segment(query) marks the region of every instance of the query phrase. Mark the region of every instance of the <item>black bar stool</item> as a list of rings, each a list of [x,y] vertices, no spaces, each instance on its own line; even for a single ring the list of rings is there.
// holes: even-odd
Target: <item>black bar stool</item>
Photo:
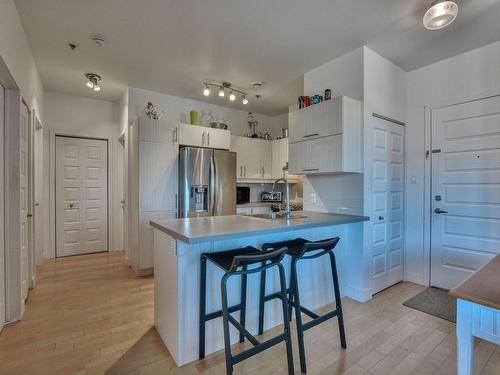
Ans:
[[[299,238],[292,240],[273,243],[267,243],[262,246],[263,251],[268,251],[285,247],[287,248],[287,255],[291,255],[291,266],[290,287],[287,291],[288,293],[289,317],[291,317],[291,312],[292,306],[295,310],[301,371],[307,373],[305,354],[304,341],[304,331],[309,329],[332,318],[337,317],[338,321],[340,338],[342,347],[346,349],[346,342],[341,301],[340,292],[334,249],[339,241],[339,236],[335,238],[314,242]],[[297,263],[301,260],[307,260],[317,258],[328,254],[330,258],[336,309],[321,316],[301,305],[297,273]],[[266,269],[261,272],[260,300],[259,311],[259,334],[263,334],[264,318],[264,312],[265,302],[275,298],[282,298],[282,293],[273,293],[265,296],[266,274]],[[302,322],[301,312],[312,318],[312,320],[305,323]],[[318,252],[310,254],[313,250]]]
[[[285,272],[281,261],[284,257],[286,250],[285,248],[274,249],[270,251],[264,251],[248,246],[248,247],[221,252],[205,253],[201,254],[200,301],[199,348],[199,359],[205,358],[205,323],[222,315],[223,321],[226,366],[227,375],[232,375],[234,365],[285,340],[287,355],[289,375],[294,373],[290,328],[290,320],[287,309]],[[262,272],[271,267],[278,267],[280,276],[280,284],[284,324],[284,332],[264,342],[260,342],[245,328],[247,275],[253,273]],[[206,314],[206,276],[207,260],[211,261],[225,272],[221,280],[222,310]],[[230,277],[242,275],[241,292],[241,303],[232,307],[228,306],[227,289],[227,282]],[[229,322],[240,332],[240,343],[246,337],[254,346],[233,356],[231,350]],[[231,316],[231,312],[240,311],[240,322]],[[255,264],[259,266],[251,269],[247,267]]]

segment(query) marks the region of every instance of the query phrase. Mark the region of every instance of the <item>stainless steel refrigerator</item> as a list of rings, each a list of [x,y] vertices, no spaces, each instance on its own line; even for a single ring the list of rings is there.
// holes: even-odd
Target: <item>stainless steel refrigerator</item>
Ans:
[[[184,147],[180,149],[179,166],[179,217],[217,216],[222,215],[236,215],[236,152],[192,147]]]

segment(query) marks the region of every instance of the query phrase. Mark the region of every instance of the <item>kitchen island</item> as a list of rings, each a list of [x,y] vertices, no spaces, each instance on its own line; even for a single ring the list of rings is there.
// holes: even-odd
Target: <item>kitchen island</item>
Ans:
[[[300,211],[294,213],[293,219],[244,216],[238,215],[175,219],[153,220],[149,223],[154,229],[155,312],[155,327],[179,367],[198,359],[199,295],[200,273],[200,255],[204,252],[220,251],[249,246],[260,248],[263,243],[287,240],[300,237],[310,240],[318,240],[339,236],[341,240],[335,251],[337,259],[342,295],[361,301],[367,300],[370,296],[363,258],[363,222],[369,218],[361,216],[326,214],[316,212]],[[299,282],[303,304],[309,308],[316,309],[334,301],[331,273],[328,259],[317,258],[299,265]],[[253,334],[257,332],[259,275],[249,275],[248,284],[246,328]],[[209,263],[207,271],[207,312],[219,310],[221,305],[220,282],[223,272]],[[214,319],[206,324],[206,353],[210,354],[223,348],[222,319]],[[279,300],[267,302],[265,313],[265,330],[283,323]],[[235,277],[228,282],[229,305],[240,303],[240,279]],[[268,270],[267,292],[276,291],[279,283],[277,270]],[[237,342],[238,334],[232,329],[232,342]],[[286,256],[284,262],[288,278],[289,260]]]

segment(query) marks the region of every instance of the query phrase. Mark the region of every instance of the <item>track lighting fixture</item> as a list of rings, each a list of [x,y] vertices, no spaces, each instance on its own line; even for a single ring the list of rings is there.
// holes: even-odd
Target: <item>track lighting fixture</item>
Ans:
[[[87,87],[94,90],[94,91],[98,92],[102,89],[101,88],[98,83],[101,79],[101,76],[98,75],[93,73],[86,73],[85,76],[88,80],[86,84]]]
[[[231,83],[226,81],[218,83],[218,82],[211,83],[207,82],[204,83],[203,95],[208,96],[211,94],[210,87],[218,88],[218,96],[222,98],[226,96],[226,91],[228,94],[229,100],[233,102],[237,99],[236,93],[241,95],[241,100],[244,105],[248,104],[247,93],[233,87]]]

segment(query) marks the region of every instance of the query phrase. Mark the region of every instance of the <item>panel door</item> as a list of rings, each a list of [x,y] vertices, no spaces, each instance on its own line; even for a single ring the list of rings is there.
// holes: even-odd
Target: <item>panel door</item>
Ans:
[[[56,256],[65,256],[106,251],[108,250],[107,201],[107,141],[64,137],[56,137]]]
[[[28,256],[30,235],[29,230],[29,218],[28,216],[30,212],[29,207],[30,202],[29,181],[29,113],[27,107],[23,104],[21,105],[20,120],[20,223],[21,279],[21,296],[24,301],[28,295],[29,283],[29,260]]]
[[[432,166],[431,261],[431,284],[446,289],[453,288],[500,252],[500,96],[480,100],[432,110]]]
[[[371,205],[369,213],[370,218],[368,239],[371,249],[371,267],[372,293],[376,293],[402,280],[403,276],[403,221],[404,217],[403,206],[404,164],[404,127],[376,118],[371,118],[373,125],[370,133],[371,137],[369,155],[371,183]]]

